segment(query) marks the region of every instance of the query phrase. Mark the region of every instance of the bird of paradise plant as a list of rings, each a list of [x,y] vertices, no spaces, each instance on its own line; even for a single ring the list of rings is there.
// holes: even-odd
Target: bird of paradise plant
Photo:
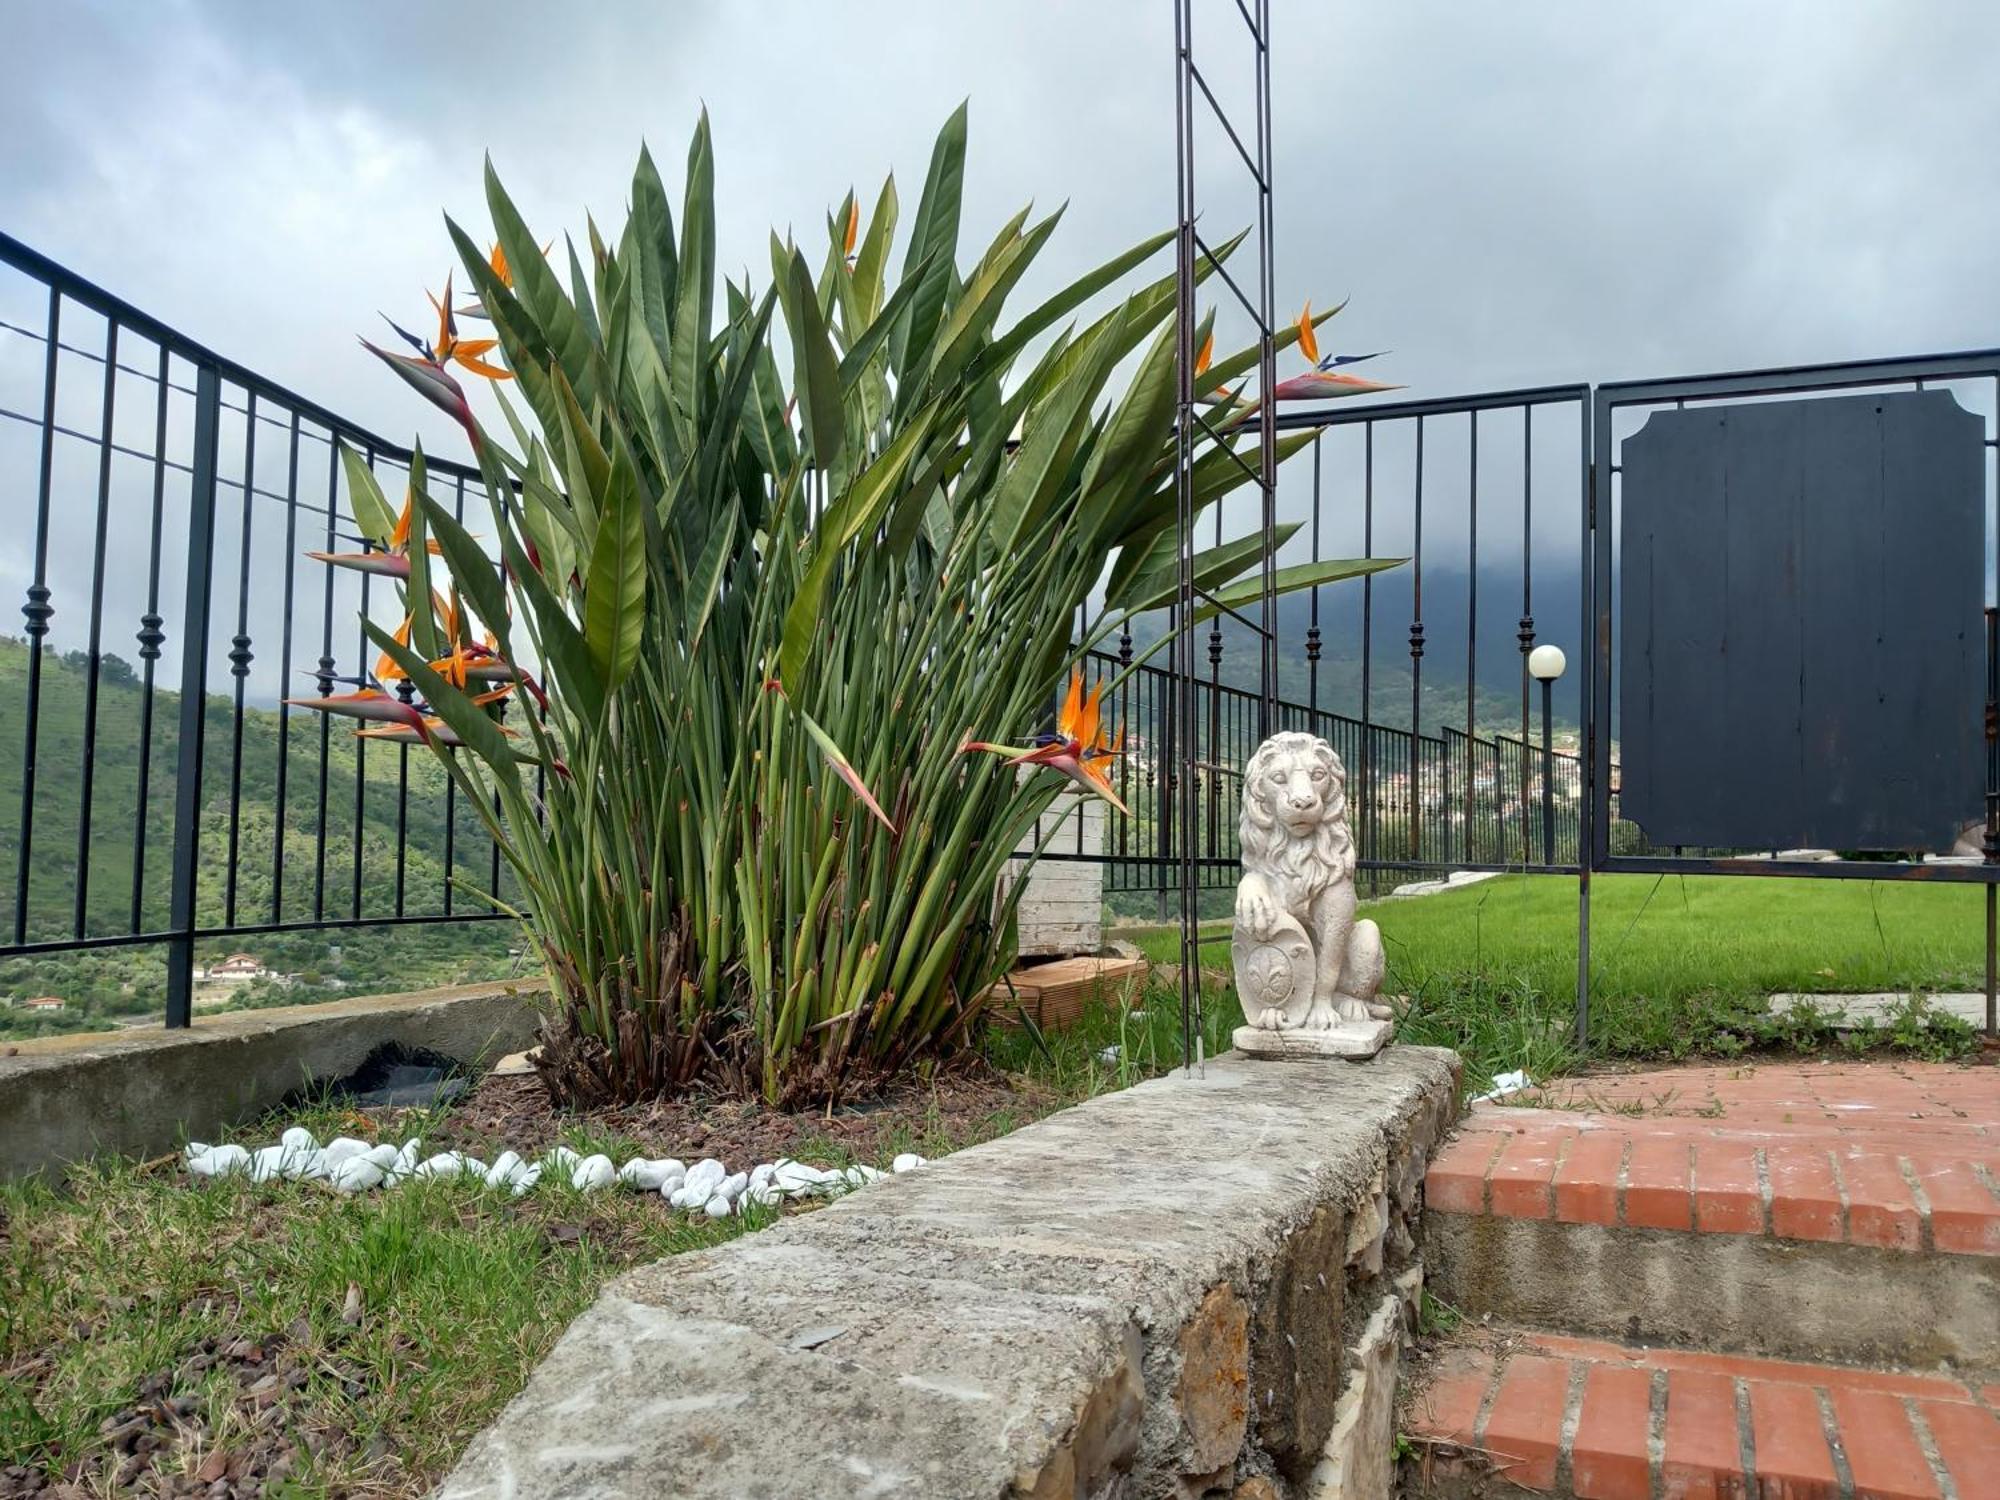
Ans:
[[[978,751],[1002,755],[1006,765],[1047,767],[1061,772],[1086,792],[1098,796],[1122,813],[1130,813],[1097,763],[1122,754],[1124,733],[1122,725],[1114,742],[1101,722],[1102,680],[1092,685],[1086,697],[1081,668],[1073,668],[1054,731],[1041,734],[1026,748],[966,739],[961,748],[966,752]]]
[[[492,387],[506,434],[482,426],[450,371],[447,338],[385,361],[465,425],[493,519],[490,541],[475,541],[414,467],[399,583],[411,630],[368,629],[422,707],[381,727],[430,744],[500,843],[552,981],[540,1066],[557,1098],[579,1104],[707,1083],[789,1105],[828,1100],[966,1044],[1008,951],[1015,884],[996,902],[998,878],[1066,782],[1022,770],[1049,768],[1101,797],[1124,742],[1074,669],[1109,633],[1171,599],[1177,581],[1174,274],[1127,284],[1173,237],[1154,235],[1009,318],[1006,305],[1061,219],[1017,214],[969,261],[959,256],[966,120],[961,108],[940,132],[896,269],[901,202],[892,177],[866,214],[851,194],[832,215],[817,272],[797,243],[773,236],[768,281],[717,279],[712,150],[706,118],[695,129],[677,215],[650,154],[641,151],[625,226],[614,240],[592,228],[560,279],[489,165],[485,187],[499,252],[450,224],[460,263],[512,381]],[[1197,554],[1199,586],[1231,608],[1255,596],[1257,549],[1239,539]],[[1241,482],[1247,445],[1204,434],[1190,483],[1202,515]],[[361,533],[380,548],[395,539],[388,507],[365,464],[349,455],[345,475]],[[967,742],[966,726],[1030,725],[1068,681],[1053,735],[1024,747]],[[1280,588],[1305,588],[1396,564],[1348,558],[1281,570]],[[494,680],[539,685],[536,708],[503,727],[479,695]],[[1215,357],[1210,325],[1202,386],[1220,390],[1256,368],[1255,348]],[[433,542],[463,609],[452,623],[432,597]],[[1087,635],[1071,628],[1084,601],[1102,601]],[[1283,434],[1281,459],[1312,436]]]

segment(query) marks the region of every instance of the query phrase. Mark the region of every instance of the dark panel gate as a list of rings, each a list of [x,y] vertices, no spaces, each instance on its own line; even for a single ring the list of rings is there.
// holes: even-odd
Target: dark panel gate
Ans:
[[[1586,829],[1579,912],[1578,1035],[1588,1040],[1590,876],[1594,871],[1950,881],[1985,885],[1987,1031],[2000,1019],[2000,609],[2000,350],[1603,385],[1594,391],[1585,543],[1589,666],[1585,706]],[[1839,850],[1835,858],[1783,858],[1784,850]],[[1623,820],[1621,846],[1639,851],[1612,854],[1613,818]]]
[[[1659,846],[1943,852],[1980,810],[1982,767],[1984,423],[1944,391],[1924,391],[1657,411],[1623,446],[1620,740],[1624,771],[1623,814]]]

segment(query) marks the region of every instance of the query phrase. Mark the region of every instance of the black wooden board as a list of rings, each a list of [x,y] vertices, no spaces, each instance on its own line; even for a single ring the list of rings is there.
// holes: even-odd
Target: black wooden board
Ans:
[[[1623,813],[1657,846],[1748,849],[1943,850],[1983,808],[1985,424],[1942,390],[1662,410],[1623,443],[1618,667]]]

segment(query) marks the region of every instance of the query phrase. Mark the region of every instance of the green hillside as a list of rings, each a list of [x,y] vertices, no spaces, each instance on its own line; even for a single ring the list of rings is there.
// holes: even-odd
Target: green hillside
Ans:
[[[309,918],[319,891],[328,919],[391,917],[397,912],[397,824],[408,830],[400,879],[406,915],[444,912],[447,778],[425,750],[359,743],[345,723],[326,726],[325,864],[319,859],[321,719],[293,711],[282,731],[285,788],[279,797],[281,718],[274,710],[245,708],[237,752],[237,721],[230,699],[212,695],[207,702],[197,907],[201,926],[230,926],[231,786],[239,780],[233,926]],[[129,663],[108,655],[101,668],[94,747],[84,936],[160,930],[168,923],[175,781],[180,758],[178,693],[157,691],[141,807],[143,687]],[[292,1003],[335,994],[379,992],[508,972],[521,936],[509,922],[265,934],[200,945],[199,962],[244,950],[302,982],[288,987],[253,986],[241,1003]],[[87,666],[81,655],[43,655],[28,925],[30,942],[74,935],[84,778]],[[0,960],[0,997],[59,996],[70,1002],[61,1014],[29,1020],[20,1010],[0,1010],[0,1036],[100,1026],[123,1016],[160,1012],[165,972],[158,947],[94,949],[53,958]],[[18,641],[0,637],[0,732],[17,738],[0,744],[0,879],[9,939],[20,844],[28,649]],[[454,798],[451,870],[484,889],[491,875],[491,845],[475,813]],[[484,904],[461,890],[453,895],[454,911],[481,913]]]

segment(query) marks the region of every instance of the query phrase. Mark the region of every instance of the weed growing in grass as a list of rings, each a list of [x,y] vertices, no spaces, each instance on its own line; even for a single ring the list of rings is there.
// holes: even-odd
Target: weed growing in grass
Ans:
[[[1057,1031],[1043,1031],[1030,1023],[1014,1028],[994,1026],[988,1033],[987,1055],[996,1066],[1042,1083],[1068,1102],[1131,1086],[1181,1065],[1183,1055],[1179,987],[1154,978],[1113,1000],[1089,1006],[1075,1024]],[[1216,975],[1203,976],[1203,1055],[1210,1058],[1229,1048],[1232,1031],[1244,1022],[1231,985]]]
[[[1465,1061],[1463,1086],[1470,1095],[1486,1091],[1493,1076],[1520,1068],[1538,1082],[1571,1070],[1578,1058],[1572,1042],[1573,1010],[1567,1000],[1557,1001],[1522,981],[1503,981],[1474,977],[1459,984],[1435,977],[1412,989],[1397,1032],[1399,1041],[1454,1048]]]
[[[1420,1333],[1427,1337],[1449,1337],[1462,1325],[1465,1316],[1455,1306],[1425,1289],[1420,1294],[1418,1324]]]

